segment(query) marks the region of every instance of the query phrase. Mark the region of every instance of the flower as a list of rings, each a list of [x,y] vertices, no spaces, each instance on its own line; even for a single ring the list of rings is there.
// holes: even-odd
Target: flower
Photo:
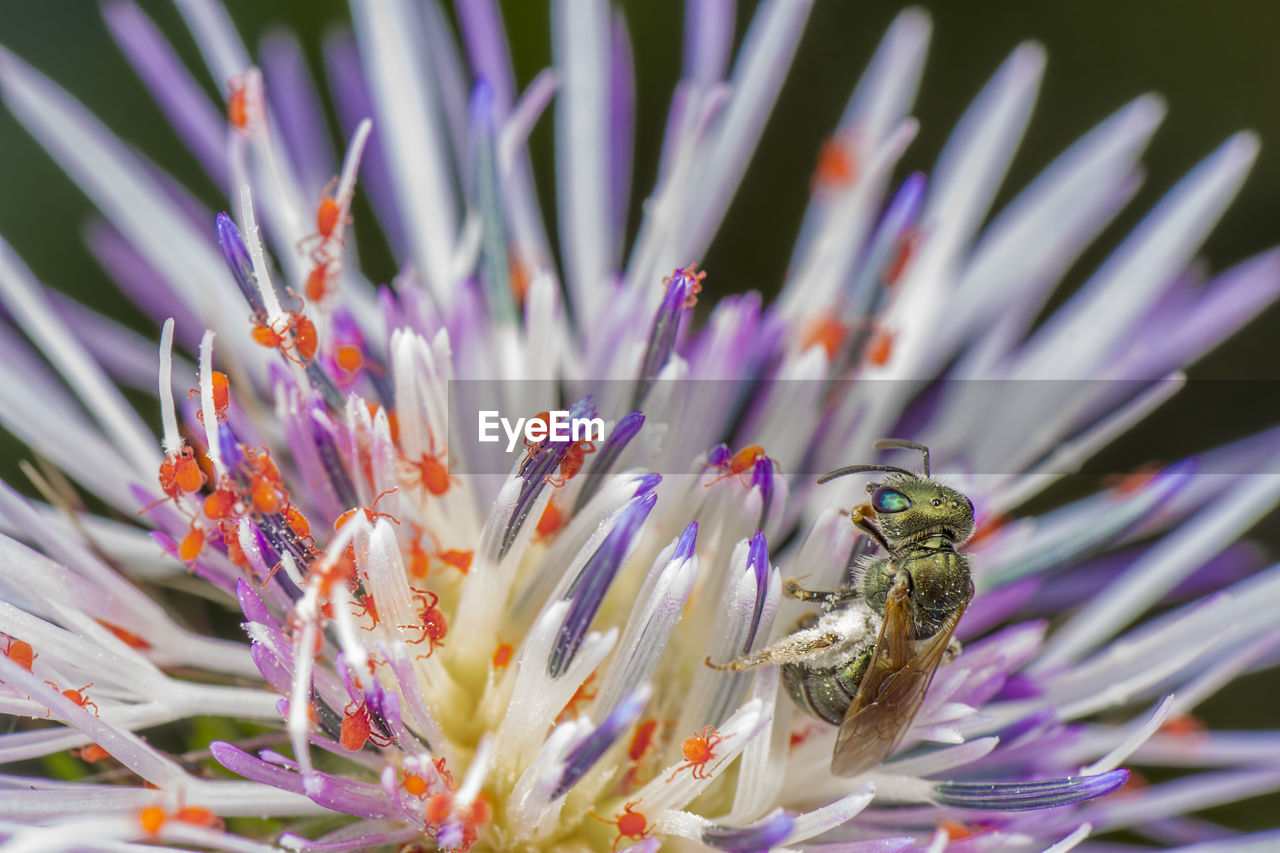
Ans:
[[[566,0],[554,8],[556,66],[517,94],[493,3],[459,4],[466,65],[433,5],[354,3],[354,36],[330,45],[335,98],[351,142],[334,184],[316,99],[290,42],[274,42],[255,69],[220,6],[192,1],[182,7],[214,79],[225,82],[225,115],[215,110],[140,9],[122,0],[104,7],[113,34],[233,209],[214,219],[32,67],[0,53],[0,96],[105,214],[88,241],[132,298],[159,321],[160,446],[119,390],[156,370],[153,349],[108,320],[48,295],[8,246],[0,246],[0,300],[58,377],[5,325],[0,421],[66,475],[42,480],[43,503],[0,488],[4,711],[27,721],[0,737],[4,761],[74,754],[112,770],[71,781],[11,774],[0,792],[0,831],[18,850],[155,842],[220,849],[652,849],[668,839],[728,851],[838,844],[844,850],[979,849],[1071,848],[1095,833],[1130,827],[1178,843],[1226,834],[1179,817],[1199,807],[1280,787],[1271,732],[1248,737],[1193,729],[1184,714],[1234,675],[1274,658],[1280,575],[1235,541],[1280,498],[1274,430],[1135,477],[1039,516],[1016,511],[1179,390],[1181,370],[1272,301],[1280,290],[1280,256],[1268,252],[1197,286],[1186,269],[1255,157],[1257,141],[1237,134],[1176,185],[1092,278],[1043,324],[1034,319],[1064,270],[1134,192],[1137,158],[1162,116],[1156,98],[1138,98],[1074,145],[984,228],[983,223],[1031,108],[1044,60],[1037,46],[1019,47],[972,104],[931,176],[892,177],[917,125],[908,115],[930,27],[918,11],[895,21],[822,156],[791,272],[774,305],[750,294],[719,300],[701,328],[692,319],[705,275],[696,268],[742,177],[806,20],[808,2],[763,3],[730,69],[723,56],[733,23],[725,5],[699,4],[667,130],[664,164],[637,239],[620,264],[632,97],[627,39],[598,0]],[[782,696],[833,647],[878,665],[912,607],[936,610],[947,629],[918,641],[941,666],[881,748],[859,728],[850,748]],[[542,224],[523,140],[555,98],[561,266]],[[820,487],[811,475],[872,457],[875,439],[905,433],[928,446],[917,469],[888,454],[867,475],[887,474],[865,510],[852,480]],[[348,223],[363,191],[403,266],[392,286],[376,287],[363,276]],[[921,537],[888,520],[930,476],[931,459],[951,476],[950,520]],[[464,415],[492,402],[532,431],[493,474]],[[185,592],[237,607],[249,644],[186,623],[174,598]],[[883,603],[862,591],[909,546],[948,566],[948,588],[888,573]],[[221,718],[221,738],[190,754],[138,732],[196,717]],[[817,589],[859,591],[793,637],[804,594],[783,572]],[[1121,767],[1128,763],[1191,767],[1181,779],[1144,786]],[[608,426],[600,438],[550,436],[560,405],[568,418]],[[846,748],[863,760],[847,779],[828,770]],[[887,702],[902,673],[856,699]],[[83,509],[77,487],[104,507]]]

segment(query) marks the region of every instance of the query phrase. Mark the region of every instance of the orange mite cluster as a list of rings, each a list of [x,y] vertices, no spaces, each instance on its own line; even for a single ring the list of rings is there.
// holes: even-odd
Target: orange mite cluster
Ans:
[[[558,717],[557,721],[563,721],[570,718],[577,719],[581,714],[578,705],[583,702],[589,702],[597,698],[598,690],[588,688],[595,682],[596,673],[592,672],[587,677],[577,688],[568,701]]]
[[[299,311],[288,311],[269,324],[261,315],[253,317],[254,324],[251,333],[253,340],[258,344],[269,349],[279,349],[286,358],[302,367],[314,358],[318,347],[317,331],[313,322]]]
[[[199,455],[185,443],[181,448],[168,454],[159,466],[158,479],[166,500],[174,500],[181,511],[190,518],[189,530],[173,548],[180,560],[191,565],[202,552],[210,531],[216,526],[232,563],[243,568],[249,568],[249,562],[239,544],[239,521],[254,513],[267,516],[282,515],[289,529],[308,551],[309,556],[314,552],[309,523],[300,510],[293,506],[278,468],[266,448],[239,447],[244,459],[237,470],[218,479],[211,492],[202,498],[199,510],[193,511],[180,497],[198,494],[213,476],[213,469],[207,458]],[[210,375],[214,413],[220,422],[226,420],[230,399],[229,383],[225,374],[214,370]],[[122,629],[107,625],[119,637],[132,646],[133,635],[125,637]],[[192,388],[189,396],[198,397],[201,391]],[[201,463],[208,467],[208,475]]]
[[[221,830],[225,825],[221,819],[208,809],[200,807],[186,806],[178,809],[171,813],[159,806],[154,805],[145,807],[138,812],[137,819],[140,826],[147,835],[153,836],[158,834],[166,823],[172,821]]]
[[[436,536],[430,531],[411,523],[414,533],[410,546],[410,574],[417,579],[422,579],[428,576],[432,557],[456,569],[464,575],[468,572],[474,557],[474,551],[453,549],[443,550]],[[425,534],[431,541],[433,549],[429,550],[422,545],[422,538]]]
[[[298,249],[305,252],[310,246],[309,255],[312,265],[305,284],[304,293],[309,302],[317,303],[322,301],[333,292],[332,284],[340,268],[340,249],[342,242],[337,232],[340,225],[352,222],[351,218],[343,214],[350,197],[339,199],[330,194],[339,180],[335,178],[322,190],[322,197],[316,209],[315,220],[316,231],[299,241]]]
[[[199,491],[206,482],[206,477],[195,458],[194,452],[191,447],[185,445],[179,450],[169,453],[161,463],[159,470],[159,482],[161,489],[168,498],[176,501],[184,495]]]
[[[435,771],[434,778],[428,779],[417,773],[405,771],[400,787],[412,796],[422,799],[430,793],[435,787],[438,780],[440,782],[444,791],[452,791],[457,788],[451,773],[447,768],[445,757],[432,759],[431,763]]]
[[[683,268],[677,268],[672,276],[664,277],[663,283],[669,291],[674,280],[681,277],[691,279],[688,292],[683,304],[683,308],[694,308],[697,303],[697,298],[703,287],[702,282],[708,273],[697,269],[697,262]]]
[[[204,496],[201,506],[203,517],[212,524],[208,527],[198,514],[193,514],[188,531],[176,547],[177,558],[189,564],[195,561],[202,552],[210,529],[216,527],[232,563],[240,568],[249,568],[250,564],[240,545],[239,534],[240,521],[255,514],[262,516],[281,516],[291,532],[305,550],[309,559],[316,554],[307,518],[292,502],[278,467],[266,448],[251,448],[241,445],[244,460],[235,472],[221,477],[212,492]],[[195,492],[207,481],[191,457],[190,448],[184,447],[182,453],[170,457],[161,468],[161,487],[166,488],[166,475],[175,478],[189,475],[188,485],[200,485],[186,491]],[[191,474],[192,465],[200,477]],[[171,466],[172,474],[166,471],[166,465]]]
[[[220,371],[212,371],[210,376],[211,384],[211,394],[216,420],[220,423],[226,421],[230,400],[230,391],[228,377]],[[188,397],[192,399],[200,399],[202,393],[198,387],[189,390]],[[204,425],[204,414],[202,409],[197,411],[196,416],[200,423]]]
[[[801,338],[801,350],[807,350],[816,346],[821,347],[826,353],[829,360],[833,360],[843,347],[848,337],[849,327],[835,316],[827,315],[816,318],[807,325]]]
[[[466,852],[478,839],[479,829],[492,819],[492,807],[487,797],[482,793],[478,794],[467,804],[461,806],[456,799],[457,786],[443,758],[432,759],[434,771],[433,778],[427,778],[418,773],[404,772],[400,787],[411,796],[425,801],[423,808],[424,831],[430,836],[437,837],[446,822],[453,821],[460,827],[461,837],[459,844],[451,848]]]

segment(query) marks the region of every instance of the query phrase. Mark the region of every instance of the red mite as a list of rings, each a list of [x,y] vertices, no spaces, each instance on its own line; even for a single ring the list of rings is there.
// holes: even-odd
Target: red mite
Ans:
[[[434,436],[430,436],[430,451],[422,453],[419,461],[405,459],[405,464],[416,471],[421,485],[425,491],[434,496],[444,495],[450,487],[452,480],[448,472],[448,455],[446,450],[442,449],[437,452]]]
[[[628,752],[629,758],[633,761],[639,761],[645,754],[653,742],[653,738],[659,722],[655,717],[641,722],[633,736]]]
[[[304,365],[315,357],[318,345],[317,333],[313,322],[299,311],[289,311],[285,317],[279,318],[271,324],[267,324],[263,318],[256,318],[251,334],[255,342],[264,347],[271,349],[279,348],[285,357],[297,364]],[[289,352],[291,344],[294,352]]]
[[[91,706],[95,716],[99,716],[99,707],[93,702],[82,693],[96,682],[91,682],[79,688],[60,690],[63,696],[82,708],[88,710]],[[59,689],[55,682],[47,680],[44,682],[57,689]]]
[[[351,702],[344,710],[344,716],[341,727],[340,742],[344,749],[354,752],[362,749],[368,740],[379,746],[387,746],[395,741],[380,734],[373,729],[366,701]]]
[[[624,811],[613,820],[607,820],[590,812],[591,816],[604,823],[617,827],[617,835],[611,849],[612,853],[616,853],[619,844],[626,838],[640,839],[644,837],[649,830],[646,817],[633,809],[639,801],[634,801],[624,804]]]
[[[570,446],[561,461],[559,469],[559,481],[549,474],[545,481],[554,487],[562,487],[581,470],[585,462],[584,458],[586,454],[596,452],[593,442],[583,440]]]
[[[254,103],[256,93],[251,91],[253,86],[251,75],[242,74],[233,76],[228,80],[227,117],[229,124],[238,131],[242,133],[247,133],[256,119],[255,113],[259,104]]]
[[[185,493],[197,492],[204,484],[206,479],[194,456],[194,452],[190,446],[184,445],[181,449],[168,454],[161,464],[159,470],[159,482],[162,490],[169,498],[176,499]]]
[[[743,478],[743,475],[752,470],[758,461],[770,459],[760,445],[751,445],[737,452],[728,462],[708,465],[723,470],[725,473],[705,485],[709,487],[731,476],[737,476],[745,488],[750,486]],[[778,463],[773,462],[775,469]]]
[[[443,640],[448,631],[447,619],[437,606],[439,600],[436,594],[429,591],[425,593],[415,593],[414,599],[420,602],[422,606],[419,624],[399,626],[407,630],[416,630],[421,632],[419,637],[407,642],[418,644],[425,642],[429,642],[427,654],[419,657],[429,657],[434,650],[443,644]]]
[[[216,418],[219,423],[226,420],[230,401],[229,394],[229,382],[225,374],[219,371],[212,371],[210,378],[211,384],[211,395]],[[189,389],[189,399],[201,399],[201,392],[199,388]],[[196,416],[200,423],[204,423],[203,409],[197,411]]]
[[[706,779],[711,778],[706,766],[714,756],[714,748],[725,738],[712,726],[708,725],[698,734],[685,739],[682,745],[682,751],[686,761],[675,769],[667,781],[673,780],[683,769],[691,769],[692,775],[695,779]]]
[[[352,222],[351,217],[343,217],[342,212],[343,205],[336,197],[329,195],[338,182],[336,177],[324,187],[322,199],[317,206],[315,219],[316,231],[299,241],[300,250],[308,244],[314,244],[311,254],[312,261],[318,265],[330,259],[331,241],[340,243],[335,234],[338,225]]]
[[[11,638],[4,652],[5,656],[25,670],[31,672],[36,654],[30,644],[21,640]]]

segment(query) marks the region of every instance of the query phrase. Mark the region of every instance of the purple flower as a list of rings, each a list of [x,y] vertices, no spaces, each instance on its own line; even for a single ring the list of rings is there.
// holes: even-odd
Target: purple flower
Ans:
[[[1234,135],[1179,182],[1069,300],[1037,324],[1049,292],[1137,188],[1140,155],[1164,113],[1158,98],[1140,97],[1084,136],[999,212],[991,206],[1031,113],[1045,58],[1037,45],[1019,46],[972,103],[930,174],[898,175],[931,24],[914,10],[894,22],[827,145],[780,297],[727,296],[698,319],[703,256],[743,178],[807,20],[809,2],[763,2],[732,62],[733,6],[690,3],[682,78],[671,102],[660,173],[634,243],[624,240],[635,106],[628,33],[603,0],[563,0],[553,6],[553,66],[517,93],[496,2],[458,3],[461,44],[435,4],[353,2],[353,27],[325,45],[329,85],[348,145],[340,163],[327,147],[326,111],[290,37],[266,41],[256,66],[221,6],[202,0],[180,5],[224,103],[214,103],[140,8],[118,0],[103,11],[123,51],[226,200],[207,212],[36,69],[0,51],[0,98],[102,211],[88,245],[161,331],[158,346],[46,291],[9,247],[0,242],[0,423],[67,476],[42,478],[40,502],[0,485],[0,709],[17,720],[0,739],[0,761],[75,754],[111,768],[67,783],[19,767],[0,791],[0,837],[25,850],[143,841],[231,850],[353,850],[405,844],[450,849],[652,849],[670,840],[705,849],[939,850],[963,834],[965,849],[1068,849],[1099,833],[1129,828],[1165,842],[1238,841],[1184,813],[1279,788],[1277,733],[1188,732],[1187,713],[1234,675],[1276,660],[1280,573],[1236,541],[1280,500],[1280,439],[1270,431],[1034,515],[1018,511],[1182,388],[1182,370],[1280,295],[1280,255],[1270,252],[1197,283],[1194,255],[1243,181],[1259,146],[1250,134]],[[883,554],[850,515],[880,471],[818,487],[815,474],[851,464],[878,464],[914,478],[900,449],[874,455],[887,434],[928,444],[933,466],[970,499],[978,530],[967,545],[976,592],[917,711],[899,720],[900,746],[851,779],[830,772],[837,731],[790,702],[798,672],[839,669],[877,646],[887,609],[855,594],[815,620],[783,575],[818,590],[850,590]],[[555,114],[559,246],[549,244],[524,141],[549,105]],[[401,264],[393,282],[369,281],[349,221],[362,193]],[[245,639],[220,639],[168,606],[180,589],[235,612]],[[220,718],[226,738],[178,755],[147,730],[200,717]],[[496,470],[473,416],[493,407],[515,426]],[[140,419],[121,389],[156,382],[159,424]],[[762,652],[791,648],[786,669],[713,667]],[[1142,788],[1130,766],[1184,767],[1182,777]],[[938,593],[917,582],[911,601],[945,611]],[[276,838],[225,818],[279,820]],[[603,434],[557,434],[560,413]],[[953,529],[910,544],[941,553]]]

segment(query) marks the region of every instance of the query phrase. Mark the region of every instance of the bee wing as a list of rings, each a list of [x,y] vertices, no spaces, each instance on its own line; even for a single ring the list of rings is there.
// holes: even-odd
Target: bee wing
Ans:
[[[904,583],[896,583],[887,596],[884,621],[863,680],[840,725],[832,757],[831,772],[841,776],[855,776],[877,765],[895,749],[905,734],[921,705],[933,677],[943,658],[953,632],[968,602],[968,598],[945,622],[939,630],[912,653],[916,608]]]

